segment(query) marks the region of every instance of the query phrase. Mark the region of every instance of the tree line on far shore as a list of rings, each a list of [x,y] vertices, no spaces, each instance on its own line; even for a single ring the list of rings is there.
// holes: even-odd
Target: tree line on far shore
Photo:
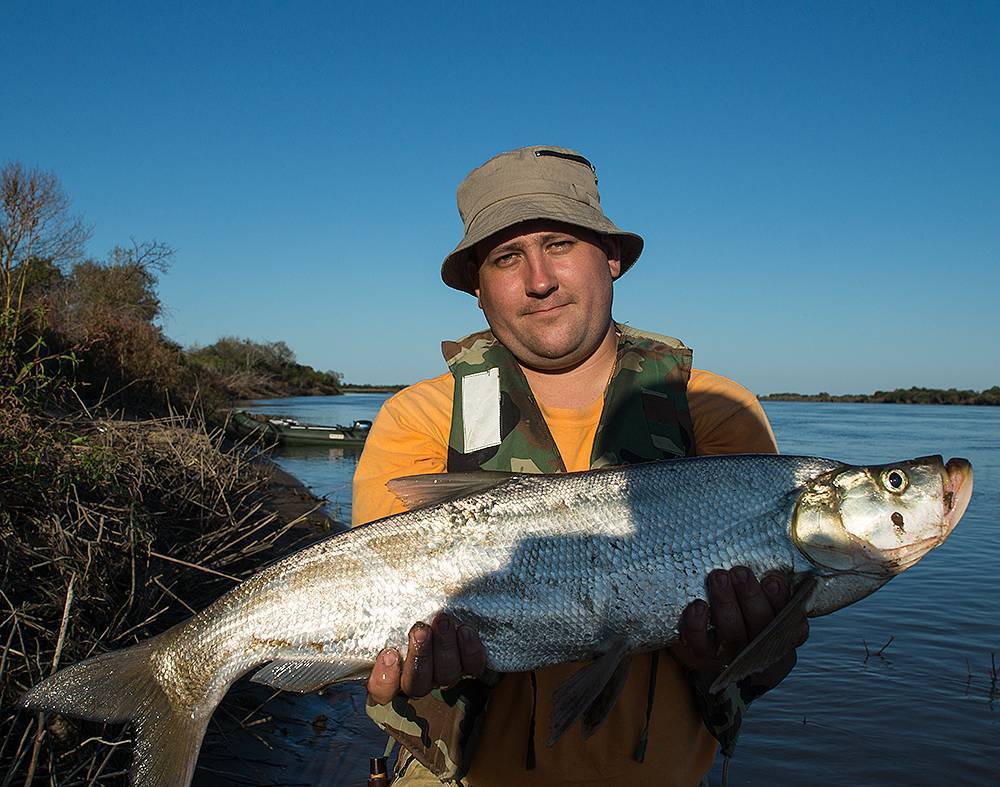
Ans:
[[[973,405],[1000,406],[1000,385],[980,391],[961,389],[940,389],[917,387],[887,391],[876,391],[872,394],[858,394],[832,395],[826,392],[816,394],[776,393],[758,397],[763,401],[800,401],[823,402],[924,404]]]

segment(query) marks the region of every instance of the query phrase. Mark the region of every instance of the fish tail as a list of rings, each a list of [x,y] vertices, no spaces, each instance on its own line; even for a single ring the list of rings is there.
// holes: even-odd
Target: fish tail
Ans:
[[[59,713],[109,723],[131,723],[134,728],[134,754],[131,783],[143,787],[165,787],[189,784],[211,713],[200,713],[177,707],[156,679],[152,667],[152,658],[163,638],[173,632],[167,632],[135,646],[91,658],[62,670],[31,689],[19,701],[24,709]]]

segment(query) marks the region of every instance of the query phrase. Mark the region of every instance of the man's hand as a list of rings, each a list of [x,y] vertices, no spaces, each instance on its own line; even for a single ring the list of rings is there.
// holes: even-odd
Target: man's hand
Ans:
[[[379,653],[367,684],[369,696],[377,704],[387,704],[400,692],[412,697],[422,697],[436,687],[447,687],[457,682],[464,676],[480,678],[486,670],[486,652],[478,635],[470,626],[456,626],[454,620],[446,613],[439,613],[429,626],[422,622],[415,623],[409,631],[406,658],[402,659],[397,649],[388,648]]]
[[[702,679],[711,682],[771,621],[790,599],[790,589],[784,577],[776,574],[765,575],[761,583],[747,567],[737,566],[728,571],[720,569],[710,573],[708,579],[708,603],[699,599],[688,605],[682,615],[679,627],[683,645],[675,651],[683,663]],[[753,688],[761,694],[779,684],[795,665],[797,653],[793,650],[778,662],[750,678]],[[801,636],[795,647],[804,643],[808,636],[808,622],[804,615],[801,621]],[[714,624],[714,633],[708,627],[710,619]]]

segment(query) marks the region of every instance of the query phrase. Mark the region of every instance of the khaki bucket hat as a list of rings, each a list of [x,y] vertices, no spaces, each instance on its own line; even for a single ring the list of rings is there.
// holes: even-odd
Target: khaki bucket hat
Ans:
[[[522,222],[535,219],[550,219],[586,228],[598,233],[620,237],[622,247],[621,274],[625,273],[640,256],[643,246],[642,237],[621,230],[604,213],[601,207],[595,168],[585,157],[573,150],[547,146],[533,146],[499,154],[471,172],[460,184],[457,194],[458,209],[464,223],[464,238],[442,264],[441,275],[447,286],[473,294],[475,286],[471,262],[475,244],[495,233]]]

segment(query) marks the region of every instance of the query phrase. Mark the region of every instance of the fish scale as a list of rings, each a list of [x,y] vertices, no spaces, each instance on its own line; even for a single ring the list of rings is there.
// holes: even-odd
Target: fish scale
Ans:
[[[409,610],[394,627],[377,603],[366,609],[385,643],[403,646],[411,620],[427,617],[428,599],[440,599],[440,578],[451,573],[449,585],[466,586],[443,605],[461,620],[497,622],[497,632],[483,634],[493,667],[506,672],[527,668],[540,656],[547,663],[572,660],[592,651],[610,622],[595,615],[594,610],[626,607],[641,600],[659,610],[667,623],[645,632],[652,640],[671,635],[680,609],[691,599],[704,595],[704,576],[711,567],[732,565],[736,561],[764,564],[767,554],[764,542],[782,543],[778,520],[771,520],[771,536],[760,530],[760,517],[750,519],[742,532],[730,525],[711,534],[717,522],[732,522],[740,509],[762,511],[773,505],[776,480],[789,489],[796,481],[786,458],[768,462],[770,473],[755,459],[757,484],[743,485],[748,494],[742,501],[723,500],[730,509],[712,499],[662,493],[671,486],[698,485],[697,471],[663,464],[561,477],[516,479],[495,492],[390,519],[393,539],[429,545],[423,559],[425,582],[415,581],[391,603],[392,613]],[[526,646],[527,639],[551,628],[576,632],[571,652],[561,643],[554,647]],[[456,521],[492,534],[487,545],[480,539],[464,540]],[[615,586],[626,596],[615,603],[615,590],[610,584],[616,573],[628,579]],[[558,579],[559,587],[524,581],[535,576]],[[375,523],[370,539],[383,540],[384,523]],[[636,565],[649,587],[636,593]],[[351,608],[340,614],[357,619],[359,610]],[[636,527],[636,522],[656,522],[656,527]],[[829,469],[837,464],[828,463],[815,469]],[[670,594],[655,589],[672,588]]]
[[[21,704],[106,721],[132,721],[136,728],[133,780],[140,785],[185,785],[190,779],[207,722],[228,687],[243,674],[258,669],[254,679],[278,688],[309,691],[336,681],[365,678],[382,647],[405,648],[412,623],[445,611],[479,631],[491,668],[503,672],[525,671],[558,663],[612,657],[672,643],[684,606],[705,594],[705,578],[712,569],[746,565],[758,575],[779,570],[809,592],[792,600],[807,614],[825,614],[871,593],[946,537],[967,506],[972,484],[968,462],[933,457],[862,469],[813,457],[749,455],[691,458],[560,475],[473,474],[417,477],[393,483],[404,499],[440,501],[336,535],[267,567],[185,622],[144,643],[70,666],[33,688]],[[757,638],[723,675],[732,681],[763,666],[752,659],[781,653],[789,634],[764,632],[772,638],[759,647]],[[572,700],[576,684],[565,691],[570,720],[588,705]],[[610,676],[614,671],[601,667],[586,674]]]

